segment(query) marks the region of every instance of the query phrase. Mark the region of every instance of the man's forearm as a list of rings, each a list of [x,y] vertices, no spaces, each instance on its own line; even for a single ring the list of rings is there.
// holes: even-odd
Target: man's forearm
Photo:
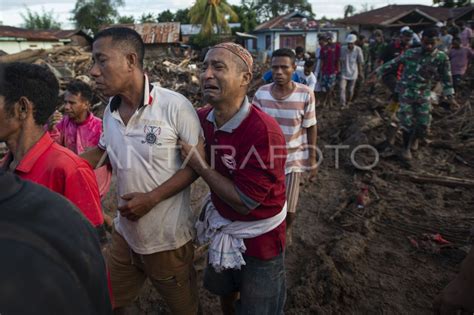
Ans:
[[[316,165],[316,158],[317,152],[316,148],[317,144],[317,125],[310,126],[312,127],[307,128],[307,136],[309,148],[309,155],[310,161],[312,166]]]
[[[170,178],[161,185],[149,193],[152,195],[154,203],[157,204],[175,195],[183,190],[189,186],[199,177],[197,173],[193,171],[189,166],[179,170]]]
[[[250,210],[242,201],[232,181],[208,166],[208,168],[200,167],[196,170],[208,185],[212,191],[237,212],[244,215],[248,214]]]
[[[80,157],[87,161],[92,167],[92,168],[96,168],[99,162],[105,151],[106,150],[103,150],[97,146],[93,148],[80,154]]]

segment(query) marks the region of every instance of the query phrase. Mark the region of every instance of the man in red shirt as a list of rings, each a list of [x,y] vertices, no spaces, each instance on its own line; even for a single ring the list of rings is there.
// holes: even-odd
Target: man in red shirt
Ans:
[[[214,238],[210,240],[209,263],[205,273],[204,286],[211,292],[220,296],[223,314],[233,314],[237,308],[238,314],[282,314],[286,295],[284,264],[285,230],[286,207],[285,202],[285,179],[286,143],[282,132],[275,120],[248,102],[246,92],[252,77],[252,58],[248,51],[239,45],[232,43],[221,43],[208,50],[200,76],[202,90],[205,101],[211,105],[198,112],[207,145],[204,147],[202,140],[195,148],[181,141],[183,159],[210,185],[211,197],[202,216],[208,216],[208,211],[218,216],[220,221],[226,224],[222,229],[227,229],[227,234],[244,235],[249,237],[236,237],[230,243],[240,243],[240,252],[232,258],[241,259],[239,264],[226,258],[228,251],[222,250],[217,255],[213,249]],[[252,234],[251,229],[255,229],[255,224],[265,224],[271,220],[272,224]],[[227,263],[222,265],[213,259],[217,256]],[[204,162],[205,156],[209,157],[209,162]],[[227,246],[224,239],[222,248]],[[200,234],[198,227],[198,239]]]
[[[0,168],[12,171],[20,177],[40,184],[62,195],[78,207],[91,224],[96,227],[102,239],[104,235],[103,224],[103,219],[98,188],[95,176],[89,164],[71,151],[54,142],[49,133],[44,131],[43,127],[55,109],[59,89],[59,85],[52,72],[43,67],[37,65],[18,63],[0,64],[0,142],[6,142],[9,152],[0,163]]]

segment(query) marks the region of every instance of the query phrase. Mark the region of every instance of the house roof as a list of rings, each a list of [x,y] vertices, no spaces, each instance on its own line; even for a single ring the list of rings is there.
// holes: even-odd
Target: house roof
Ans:
[[[133,24],[126,24],[112,25],[108,27],[114,27],[118,26],[127,27],[133,29],[138,32],[141,36],[145,44],[163,44],[178,43],[180,39],[180,22],[168,22],[166,23],[155,23]]]
[[[255,28],[254,32],[259,32],[281,30],[305,30],[312,29],[317,30],[318,26],[318,21],[308,19],[305,15],[298,12],[293,12],[288,14],[274,18],[264,23],[259,25]]]
[[[392,22],[397,20],[411,13],[415,12],[434,22],[447,20],[452,14],[450,8],[435,7],[420,5],[389,5],[377,9],[354,15],[339,21],[340,23],[352,25],[378,25],[387,26]]]
[[[15,38],[16,40],[20,39],[34,41],[58,41],[68,39],[74,35],[80,35],[84,36],[87,40],[92,40],[92,38],[81,30],[32,30],[7,26],[0,26],[0,38]]]
[[[0,38],[11,38],[17,40],[43,41],[59,41],[59,38],[53,34],[50,30],[32,30],[19,28],[8,26],[0,26]]]

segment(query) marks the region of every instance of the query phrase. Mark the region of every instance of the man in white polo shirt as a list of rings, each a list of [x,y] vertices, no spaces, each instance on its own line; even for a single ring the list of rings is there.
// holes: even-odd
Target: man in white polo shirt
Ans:
[[[188,100],[182,95],[149,83],[143,69],[144,44],[139,34],[129,28],[110,28],[97,33],[93,43],[93,66],[90,71],[96,82],[96,86],[104,95],[112,97],[104,113],[103,123],[104,129],[98,147],[81,155],[95,166],[105,150],[117,176],[118,206],[119,214],[115,219],[111,245],[107,258],[114,298],[114,314],[123,314],[125,306],[130,305],[138,295],[147,276],[162,296],[174,314],[196,314],[198,310],[198,292],[193,262],[194,248],[192,242],[194,235],[194,218],[190,205],[190,185],[196,176],[190,168],[181,168],[182,163],[177,145],[179,139],[197,145],[200,129],[200,122],[194,109]]]

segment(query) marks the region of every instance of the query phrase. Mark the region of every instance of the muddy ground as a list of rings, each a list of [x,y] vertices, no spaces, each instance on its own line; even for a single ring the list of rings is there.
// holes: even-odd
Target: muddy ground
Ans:
[[[408,165],[396,155],[402,141],[399,134],[395,148],[386,148],[384,142],[387,123],[383,118],[387,95],[380,86],[371,94],[366,88],[348,110],[341,111],[337,106],[330,108],[318,107],[319,143],[323,158],[316,183],[302,184],[293,244],[286,252],[286,261],[288,293],[285,314],[430,314],[433,299],[455,275],[469,248],[469,230],[474,224],[474,194],[472,188],[454,184],[414,183],[406,174],[426,174],[468,179],[474,179],[474,135],[473,114],[468,89],[458,98],[463,107],[459,110],[452,110],[437,106],[433,113],[434,122],[430,137],[433,143],[422,145],[415,155],[414,161]],[[167,310],[154,291],[147,285],[136,304],[130,310],[132,314],[168,314]],[[369,170],[359,170],[351,161],[350,155],[355,146],[369,144],[377,149],[380,156],[377,165]],[[201,288],[200,294],[203,314],[220,314],[218,299]],[[375,161],[375,153],[366,148],[355,152],[354,159],[359,166],[370,165]],[[370,200],[364,208],[357,208],[357,197],[363,187],[367,187]],[[336,167],[335,149],[326,146],[344,144],[350,148],[340,150],[338,167]],[[438,232],[450,244],[440,244],[429,239]],[[201,280],[204,260],[196,263]],[[205,188],[201,187],[196,190],[201,194]]]

